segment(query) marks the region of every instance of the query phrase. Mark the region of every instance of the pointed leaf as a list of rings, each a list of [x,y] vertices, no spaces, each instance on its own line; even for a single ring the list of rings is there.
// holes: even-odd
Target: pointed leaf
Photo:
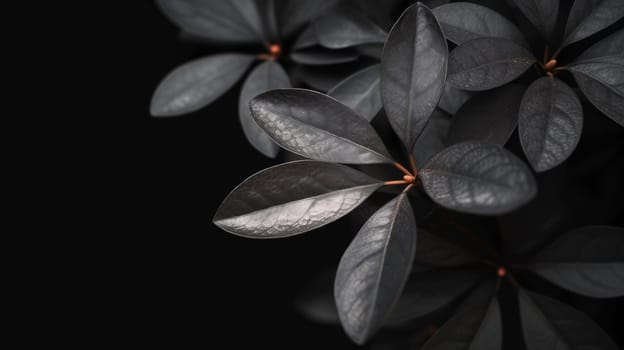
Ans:
[[[435,109],[428,123],[420,136],[417,140],[412,151],[417,168],[424,166],[432,157],[441,151],[446,147],[447,136],[451,123],[451,118],[442,111],[438,109]]]
[[[591,47],[583,53],[568,68],[572,73],[581,90],[593,105],[603,113],[617,123],[624,126],[624,30],[620,30]]]
[[[512,1],[524,15],[535,27],[542,35],[544,38],[548,39],[552,33],[557,22],[559,11],[559,0],[512,0]]]
[[[449,59],[448,83],[457,88],[465,90],[478,91],[486,90],[498,87],[508,83],[520,76],[536,61],[535,57],[526,49],[506,39],[494,38],[480,38],[463,43],[451,52]]]
[[[335,285],[335,299],[342,325],[348,335],[358,344],[363,344],[382,326],[400,295],[409,274],[416,246],[416,223],[406,194],[402,193],[377,211],[364,225],[345,252],[338,267]]]
[[[400,299],[391,316],[391,321],[396,322],[419,318],[430,314],[448,305],[465,293],[485,277],[484,271],[472,269],[428,269],[421,266],[415,265],[406,285],[404,292]]]
[[[463,104],[471,98],[475,93],[471,91],[462,90],[454,88],[450,83],[445,83],[444,90],[437,107],[454,116],[463,105]]]
[[[314,0],[275,0],[278,13],[278,21],[280,24],[280,31],[283,38],[291,36],[300,28],[307,23],[329,11],[338,4],[341,0],[326,0],[322,1]]]
[[[519,135],[523,150],[534,169],[538,172],[546,171],[560,164],[568,158],[574,150],[580,139],[582,129],[583,117],[582,105],[575,92],[563,82],[553,77],[542,77],[529,86],[522,100],[520,108],[518,124]]]
[[[515,84],[509,84],[504,86],[488,91],[476,95],[466,102],[453,117],[448,137],[448,144],[453,144],[466,141],[477,140],[500,145],[504,145],[510,138],[517,124],[519,109],[523,95],[526,90],[526,86]]]
[[[449,240],[440,236],[419,228],[418,240],[416,253],[414,259],[416,263],[427,266],[440,267],[454,267],[480,263],[480,259],[469,251]]]
[[[446,75],[448,51],[446,42],[439,24],[429,9],[418,2],[406,10],[393,27],[386,41],[381,64],[381,92],[385,110],[393,128],[408,150],[412,149],[418,137],[424,128],[438,102],[443,91]]]
[[[624,3],[620,0],[575,0],[567,20],[565,31],[563,47],[586,38],[606,28],[620,19],[624,17]]]
[[[176,116],[192,112],[207,106],[223,94],[239,80],[254,60],[254,56],[238,54],[218,54],[189,62],[175,69],[164,78],[157,88],[152,98],[150,111],[153,116]]]
[[[282,89],[270,91],[254,98],[250,104],[253,116],[260,127],[264,129],[280,146],[292,152],[312,159],[353,164],[367,164],[392,162],[391,158],[381,140],[370,124],[352,110],[329,96],[313,91],[301,89]]]
[[[275,158],[279,150],[279,146],[273,142],[271,138],[260,128],[252,117],[249,105],[250,100],[256,96],[267,91],[280,88],[290,88],[290,80],[287,74],[279,63],[274,61],[266,61],[258,66],[250,73],[242,87],[239,102],[239,116],[243,130],[248,141],[259,151],[267,157]]]
[[[332,97],[341,102],[352,109],[367,120],[370,121],[378,114],[382,107],[380,91],[380,70],[379,65],[373,65],[357,72],[347,78],[331,89],[327,94]]]
[[[479,38],[490,37],[496,37],[510,40],[521,46],[527,46],[524,36],[513,23],[498,13],[484,6],[466,2],[457,2],[443,5],[433,9],[433,12],[440,23],[442,27],[447,40],[459,45],[467,41]]]
[[[575,309],[554,299],[534,293],[529,293],[519,288],[518,293],[521,321],[525,342],[528,350],[547,350],[558,349],[581,350],[587,349],[604,350],[616,350],[617,347],[604,331],[589,317]]]
[[[313,24],[305,29],[297,38],[294,43],[292,47],[293,50],[299,50],[312,47],[319,44]]]
[[[317,66],[338,64],[350,62],[357,60],[360,54],[351,50],[340,50],[318,49],[313,49],[309,50],[292,52],[289,57],[295,62],[300,64]]]
[[[589,226],[574,230],[563,235],[541,251],[533,258],[529,266],[532,270],[544,278],[561,287],[576,293],[595,298],[606,298],[624,296],[624,229],[615,227],[601,226]]]
[[[439,329],[423,346],[421,350],[440,350],[455,349],[460,350],[483,349],[493,350],[502,349],[502,321],[499,304],[496,297],[495,285],[493,281],[488,281],[475,290],[461,305],[458,312]]]
[[[383,44],[387,35],[386,32],[359,12],[352,9],[342,8],[342,9],[334,11],[316,20],[314,23],[315,32],[320,44],[325,47],[331,49],[340,49],[365,44],[369,44],[374,43]]]
[[[418,174],[427,193],[435,202],[444,207],[462,212],[486,215],[497,215],[511,211],[525,204],[535,196],[537,192],[536,184],[531,172],[517,157],[500,146],[478,142],[464,142],[447,148],[435,156]]]
[[[383,184],[379,181],[351,168],[336,164],[306,160],[286,163],[263,170],[247,179],[230,193],[218,209],[213,221],[219,227],[231,233],[251,238],[279,238],[304,233],[332,222],[347,214],[355,208]]]
[[[157,0],[158,4],[164,13],[181,28],[187,32],[210,40],[217,41],[240,43],[261,42],[267,39],[263,29],[260,9],[256,1],[240,0],[223,1],[219,0]]]

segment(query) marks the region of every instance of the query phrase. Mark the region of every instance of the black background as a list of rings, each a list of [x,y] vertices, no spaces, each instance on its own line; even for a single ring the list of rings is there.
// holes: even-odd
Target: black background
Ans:
[[[212,216],[227,193],[252,173],[281,161],[260,156],[245,140],[236,115],[239,84],[215,103],[192,115],[159,120],[148,116],[150,97],[164,75],[179,64],[211,52],[204,47],[179,41],[177,29],[159,13],[152,1],[120,1],[28,2],[20,0],[2,0],[4,45],[2,87],[6,160],[7,218],[3,234],[3,300],[0,312],[0,335],[2,342],[53,345],[128,345],[151,344],[236,348],[269,346],[276,349],[332,347],[346,349],[355,348],[340,328],[317,325],[300,317],[293,308],[294,299],[305,282],[319,271],[334,265],[357,230],[343,220],[312,233],[281,240],[258,241],[240,238],[221,231],[211,223]],[[587,161],[587,154],[605,154],[604,169],[600,159],[580,180],[590,194],[570,197],[582,201],[591,196],[590,204],[575,206],[578,213],[600,211],[599,203],[621,213],[622,186],[609,188],[621,173],[612,160],[622,159],[622,131],[605,118],[589,124],[571,164]],[[621,305],[599,322],[613,335],[618,333]],[[591,221],[602,216],[589,214],[577,222],[623,225],[622,218],[607,222]],[[603,152],[589,140],[602,139],[611,151]],[[615,304],[600,303],[601,312]]]

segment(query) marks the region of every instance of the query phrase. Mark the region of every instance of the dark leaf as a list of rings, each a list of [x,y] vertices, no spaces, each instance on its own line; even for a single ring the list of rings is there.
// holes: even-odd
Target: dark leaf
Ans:
[[[575,0],[568,18],[565,30],[565,39],[562,46],[566,46],[590,36],[606,28],[620,19],[624,16],[624,3],[620,0]]]
[[[347,78],[331,89],[327,94],[332,97],[341,102],[355,111],[364,118],[369,121],[373,119],[378,114],[382,107],[380,91],[380,72],[379,65],[373,65],[357,72]]]
[[[487,90],[501,86],[510,82],[525,72],[537,59],[526,49],[506,39],[494,38],[480,38],[463,43],[451,52],[449,59],[448,83],[459,89],[475,91]]]
[[[574,230],[563,235],[538,253],[528,266],[536,273],[561,287],[586,296],[598,298],[606,298],[624,296],[624,229],[615,227],[601,226],[589,226]]]
[[[355,48],[361,55],[366,56],[373,58],[380,61],[383,53],[383,44],[364,44],[356,47]]]
[[[423,346],[421,350],[441,350],[454,349],[459,350],[482,349],[494,350],[502,349],[502,322],[499,304],[496,297],[496,291],[494,281],[488,281],[483,284],[468,296],[459,308],[458,312],[439,329]]]
[[[624,127],[624,30],[620,30],[591,47],[568,67],[572,73],[581,90],[594,106],[618,124]]]
[[[223,94],[239,80],[254,60],[254,56],[238,54],[220,54],[202,58],[185,64],[175,69],[164,78],[157,88],[152,98],[150,111],[153,116],[176,116],[192,112],[207,106]]]
[[[449,3],[452,0],[421,0],[423,1],[419,1],[424,4],[428,7],[432,9]]]
[[[416,263],[426,266],[439,267],[456,267],[479,263],[479,258],[466,249],[457,245],[453,242],[444,238],[419,228],[418,240],[416,252],[414,259]]]
[[[264,32],[259,5],[256,1],[240,0],[223,1],[219,0],[157,0],[158,5],[168,17],[186,32],[215,41],[242,43],[267,41],[267,37]]]
[[[216,225],[231,233],[251,238],[279,238],[304,233],[332,222],[347,214],[384,184],[352,168],[337,164],[305,160],[287,163],[272,167],[259,172],[247,179],[229,194],[219,208],[213,220]]]
[[[446,76],[448,52],[445,39],[437,21],[429,9],[417,2],[406,10],[396,23],[387,39],[384,49],[381,66],[381,92],[385,110],[393,128],[408,150],[412,149],[418,137],[426,125],[442,94]]]
[[[279,63],[274,61],[266,61],[258,66],[250,73],[241,90],[239,101],[239,116],[243,130],[249,142],[259,151],[266,156],[273,158],[278,154],[279,148],[264,131],[260,128],[252,117],[249,105],[250,100],[256,96],[267,91],[280,88],[290,88],[290,81],[287,74]]]
[[[333,294],[333,285],[335,278],[335,269],[328,271],[324,271],[306,284],[297,297],[295,301],[295,307],[302,315],[311,320],[318,323],[332,325],[339,325],[340,323]]]
[[[582,350],[586,349],[599,350],[617,350],[617,347],[603,330],[589,317],[577,310],[554,299],[534,293],[529,293],[519,288],[518,292],[520,313],[524,339],[528,350],[546,350],[559,349]]]
[[[305,65],[313,65],[315,66],[330,65],[351,62],[357,60],[359,56],[358,52],[350,50],[339,50],[317,49],[312,50],[298,51],[290,53],[290,57],[294,62]]]
[[[538,172],[546,171],[558,165],[567,159],[574,150],[579,141],[582,129],[583,117],[582,105],[575,92],[563,82],[553,77],[542,77],[530,85],[523,98],[520,108],[518,124],[519,135],[523,150],[534,169]]]
[[[386,32],[359,12],[352,9],[344,8],[338,11],[333,11],[315,21],[314,26],[319,43],[323,46],[330,49],[340,49],[359,45],[372,43],[383,44],[387,35]]]
[[[276,0],[259,0],[259,5],[262,9],[261,16],[264,20],[266,36],[267,36],[268,43],[281,43],[279,25],[277,15]]]
[[[433,9],[433,12],[440,23],[448,40],[458,45],[474,39],[486,37],[495,37],[507,39],[512,41],[519,45],[527,46],[524,36],[514,24],[498,13],[484,6],[476,4],[464,2],[459,2],[443,5]]]
[[[405,9],[404,0],[386,0],[382,1],[376,0],[342,0],[346,5],[352,9],[361,13],[371,20],[384,30],[389,30],[393,24],[395,14]]]
[[[485,277],[484,271],[472,269],[428,269],[415,265],[406,285],[403,293],[389,320],[395,322],[404,321],[419,318],[430,314],[448,305],[470,289]]]
[[[352,110],[329,96],[309,90],[299,89],[281,89],[267,92],[253,99],[250,104],[253,116],[260,127],[264,129],[280,146],[292,152],[308,158],[333,162],[357,164],[389,163],[393,162],[381,140],[368,121],[358,115]]]
[[[509,84],[499,88],[484,92],[473,97],[461,107],[452,120],[448,136],[448,144],[452,144],[474,140],[503,145],[509,140],[517,124],[519,109],[523,94],[526,90],[526,86],[515,84]]]
[[[364,225],[345,252],[338,267],[334,290],[339,317],[346,332],[357,344],[363,344],[383,325],[400,295],[410,271],[416,246],[416,223],[406,193],[402,193],[377,211]]]
[[[345,72],[343,69],[336,69],[336,67],[328,66],[305,66],[299,65],[293,70],[294,79],[299,79],[304,83],[316,90],[325,92],[336,86],[341,81],[347,78],[351,74],[350,70]]]
[[[325,0],[321,1],[315,0],[275,0],[276,4],[275,5],[278,12],[278,21],[280,24],[280,30],[283,38],[293,35],[296,31],[307,23],[329,11],[338,4],[341,0]],[[219,2],[223,0],[215,0]]]
[[[412,151],[416,165],[419,168],[423,166],[435,155],[446,147],[447,136],[449,128],[451,124],[451,118],[442,111],[438,109],[435,109],[428,123],[420,136],[417,140]]]
[[[455,115],[462,105],[472,97],[475,93],[471,91],[460,90],[455,88],[446,82],[443,93],[438,104],[439,109],[440,108],[451,115]]]
[[[309,48],[314,46],[319,45],[318,38],[316,37],[316,33],[313,25],[310,25],[299,35],[295,41],[292,47],[293,50],[299,50]]]
[[[559,11],[559,0],[511,0],[515,5],[543,36],[543,37],[548,39],[552,33],[557,22]]]
[[[418,174],[428,195],[441,206],[461,212],[486,215],[497,215],[511,211],[523,205],[533,198],[537,192],[536,184],[531,172],[517,157],[500,146],[478,142],[464,142],[447,148],[431,159],[428,163]]]

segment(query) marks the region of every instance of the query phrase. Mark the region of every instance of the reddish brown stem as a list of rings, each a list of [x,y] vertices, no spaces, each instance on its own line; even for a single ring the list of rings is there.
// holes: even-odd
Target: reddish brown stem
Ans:
[[[397,162],[395,162],[394,165],[396,167],[402,172],[406,175],[410,176],[414,176],[413,174],[399,163]]]
[[[403,180],[393,180],[391,181],[385,181],[384,184],[385,186],[400,185],[404,185],[409,183]]]
[[[418,171],[417,170],[415,159],[413,155],[411,154],[410,153],[409,159],[411,167],[413,171],[413,175],[414,177],[417,176]]]

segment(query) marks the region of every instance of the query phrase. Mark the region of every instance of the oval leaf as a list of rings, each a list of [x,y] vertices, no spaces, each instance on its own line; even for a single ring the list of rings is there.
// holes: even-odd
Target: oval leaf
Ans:
[[[374,43],[383,44],[387,35],[386,32],[359,12],[352,9],[348,9],[344,8],[339,11],[334,11],[320,18],[314,22],[315,32],[320,44],[325,47],[331,49],[340,49],[365,44],[369,44]]]
[[[290,57],[294,62],[305,65],[319,66],[326,65],[330,65],[351,62],[357,60],[359,57],[359,53],[351,50],[340,50],[318,49],[308,49],[310,50],[291,52]]]
[[[450,84],[446,82],[443,93],[438,104],[439,108],[452,115],[455,115],[460,108],[467,101],[475,94],[474,92],[456,89]]]
[[[567,20],[565,31],[565,39],[562,46],[566,46],[590,36],[606,28],[620,19],[624,16],[624,3],[620,0],[575,0]]]
[[[419,264],[427,266],[438,267],[454,267],[480,263],[480,259],[469,251],[451,241],[422,229],[419,229],[417,248],[414,260]]]
[[[448,52],[446,41],[439,25],[431,11],[422,4],[417,3],[406,10],[395,24],[390,33],[385,44],[381,65],[381,92],[385,110],[393,128],[408,150],[412,149],[418,137],[426,125],[442,94],[446,77]]]
[[[283,89],[270,91],[254,98],[250,103],[253,116],[258,124],[262,128],[282,147],[292,152],[312,159],[353,164],[368,164],[393,162],[380,138],[370,124],[352,110],[330,97],[317,92],[301,89]]]
[[[534,293],[529,293],[519,288],[518,293],[520,314],[525,343],[528,350],[544,350],[561,349],[580,350],[585,349],[608,350],[614,350],[618,348],[607,335],[592,319],[575,309],[554,299]]]
[[[514,24],[498,13],[484,6],[466,2],[459,2],[443,5],[433,9],[433,12],[440,23],[448,40],[458,45],[474,39],[486,37],[495,37],[507,39],[525,47],[527,46],[524,36]]]
[[[224,1],[220,0],[157,0],[158,5],[167,16],[182,29],[189,33],[211,40],[233,42],[237,43],[260,42],[264,41],[267,37],[264,32],[259,5],[257,1],[239,0]]]
[[[332,97],[341,102],[355,111],[367,120],[370,121],[378,114],[382,107],[382,104],[379,85],[380,85],[380,72],[379,65],[374,65],[359,71],[348,77],[330,90],[327,94]]]
[[[480,38],[463,43],[451,52],[449,59],[448,83],[459,89],[474,91],[487,90],[501,86],[510,82],[525,72],[537,60],[528,50],[509,40],[497,38]]]
[[[581,90],[594,106],[618,124],[624,127],[624,30],[620,30],[591,47],[568,67],[572,73]]]
[[[559,0],[511,0],[515,5],[543,36],[544,38],[548,39],[552,33],[557,22],[559,11]]]
[[[576,293],[591,297],[602,298],[624,296],[624,229],[615,227],[599,226],[590,226],[577,229],[567,233],[557,239],[551,244],[538,253],[529,265],[532,270],[544,278],[561,287]]]
[[[326,0],[322,1],[314,0],[276,0],[276,8],[278,11],[278,19],[281,33],[283,38],[288,37],[295,33],[302,26],[316,18],[324,14],[336,6],[341,0]],[[220,2],[224,0],[216,0]]]
[[[452,144],[474,140],[503,145],[509,140],[517,124],[519,110],[523,95],[526,90],[526,86],[515,84],[509,84],[499,88],[484,92],[473,97],[461,107],[452,120],[448,136],[448,144]]]
[[[242,87],[239,99],[239,116],[243,131],[249,142],[259,151],[267,157],[275,158],[279,150],[279,146],[273,142],[271,138],[260,128],[252,117],[249,105],[250,100],[256,96],[267,91],[280,88],[290,88],[290,80],[287,74],[279,63],[274,61],[266,61],[258,66],[250,73]]]
[[[363,226],[345,252],[338,267],[334,290],[337,308],[343,327],[352,340],[359,344],[363,344],[382,326],[400,295],[409,274],[416,245],[416,223],[406,194],[402,193],[377,211]]]
[[[583,119],[583,112],[581,103],[574,91],[564,83],[553,77],[542,77],[534,82],[525,93],[520,108],[518,124],[519,135],[523,150],[534,169],[538,172],[546,171],[560,164],[569,157],[576,147],[581,135]]]
[[[421,350],[440,350],[455,349],[459,350],[480,349],[484,349],[493,350],[502,349],[502,321],[500,307],[496,297],[496,291],[494,281],[488,281],[473,292],[462,304],[459,308],[458,312],[441,327],[423,346]]]
[[[426,316],[448,305],[469,290],[485,277],[484,271],[472,269],[429,269],[415,264],[413,269],[417,271],[411,273],[402,295],[390,318],[391,322],[401,322]]]
[[[221,96],[239,80],[254,60],[254,56],[238,54],[220,54],[202,58],[185,64],[177,68],[167,75],[159,85],[152,98],[150,110],[151,114],[158,117],[169,116],[177,116],[198,110],[208,105]]]
[[[416,142],[412,151],[417,168],[424,166],[431,158],[445,148],[446,146],[448,132],[451,124],[451,118],[442,111],[438,109],[435,109],[428,123],[420,136]]]
[[[530,170],[514,155],[500,146],[478,142],[466,142],[451,146],[436,155],[418,174],[427,193],[435,202],[444,207],[462,212],[486,215],[496,215],[509,212],[525,204],[536,195],[537,191],[535,181]]]
[[[287,163],[272,167],[255,174],[247,179],[230,193],[218,209],[213,221],[219,227],[231,233],[251,238],[279,238],[304,233],[332,222],[347,214],[384,184],[352,168],[336,164],[306,160]]]

